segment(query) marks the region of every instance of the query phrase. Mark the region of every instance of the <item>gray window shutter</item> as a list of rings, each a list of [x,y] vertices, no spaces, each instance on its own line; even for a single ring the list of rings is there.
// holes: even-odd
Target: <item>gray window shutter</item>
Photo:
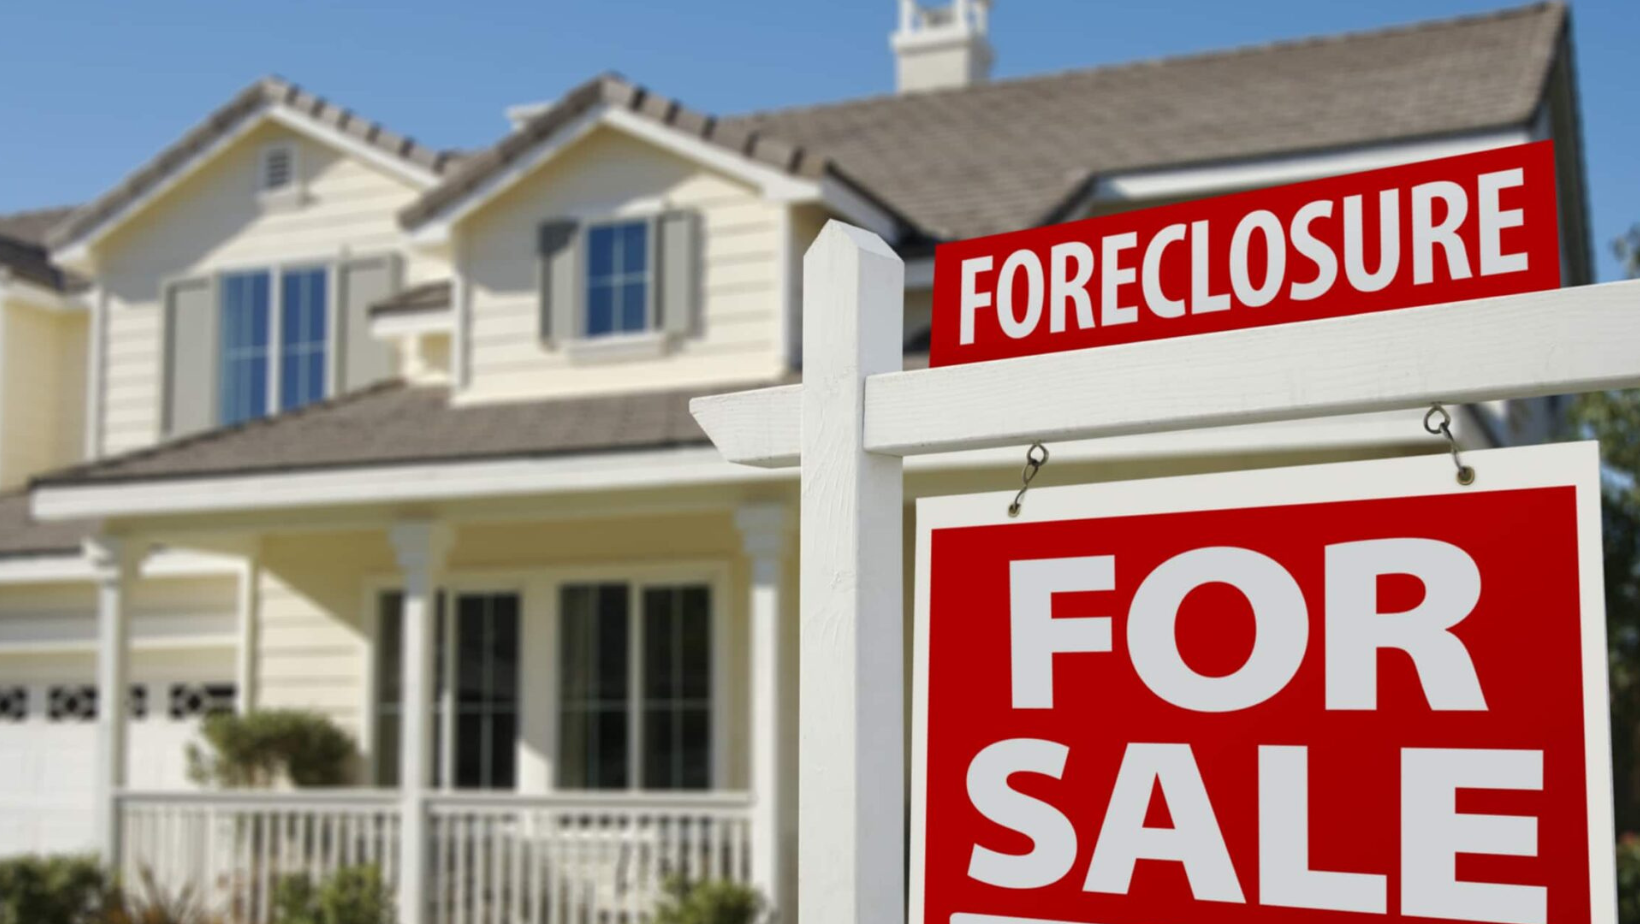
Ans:
[[[340,392],[351,391],[390,377],[394,372],[393,346],[370,336],[370,307],[400,290],[401,262],[398,256],[390,254],[344,261],[338,268],[338,336],[334,339],[340,362],[337,379]]]
[[[539,269],[541,337],[547,341],[561,341],[575,338],[580,328],[579,224],[573,219],[554,219],[539,225],[537,247]]]
[[[683,337],[697,333],[700,296],[700,222],[697,212],[666,212],[657,219],[656,265],[658,325],[663,332]]]
[[[214,276],[175,281],[165,286],[166,384],[163,422],[166,437],[177,437],[213,428],[218,424],[219,323],[220,313]]]

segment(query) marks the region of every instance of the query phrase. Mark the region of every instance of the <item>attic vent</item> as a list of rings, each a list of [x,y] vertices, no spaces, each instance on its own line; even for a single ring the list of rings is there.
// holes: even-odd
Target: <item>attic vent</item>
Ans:
[[[271,192],[286,189],[293,184],[295,176],[295,152],[292,146],[285,144],[267,146],[262,153],[258,182],[258,189],[263,192]]]

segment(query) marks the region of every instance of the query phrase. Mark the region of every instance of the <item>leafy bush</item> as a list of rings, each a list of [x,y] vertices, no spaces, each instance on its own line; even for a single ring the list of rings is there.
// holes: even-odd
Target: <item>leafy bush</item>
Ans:
[[[724,881],[709,880],[691,883],[681,877],[672,877],[665,885],[667,897],[656,911],[655,924],[753,924],[762,912],[765,903],[763,897],[751,887]]]
[[[343,867],[316,887],[307,875],[294,875],[281,878],[276,887],[273,899],[274,921],[278,924],[390,924],[394,917],[393,902],[376,865]]]
[[[1640,838],[1630,832],[1620,836],[1616,848],[1616,864],[1619,920],[1621,924],[1640,924]]]
[[[244,714],[222,713],[208,716],[202,724],[202,736],[209,747],[209,753],[195,744],[188,747],[189,776],[197,783],[227,788],[272,786],[282,773],[294,785],[305,787],[335,786],[345,782],[348,763],[355,750],[351,738],[327,718],[317,713],[299,710],[265,710]]]
[[[220,919],[208,912],[192,885],[183,886],[178,892],[170,893],[160,886],[149,869],[143,868],[140,872],[141,893],[136,895],[120,889],[109,890],[97,924],[221,924]]]
[[[28,856],[0,861],[0,924],[91,924],[107,889],[106,879],[96,859],[90,856]]]

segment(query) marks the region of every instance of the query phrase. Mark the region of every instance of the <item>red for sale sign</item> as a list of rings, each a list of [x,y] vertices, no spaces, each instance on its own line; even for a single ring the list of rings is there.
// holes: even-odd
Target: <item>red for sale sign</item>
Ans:
[[[1079,924],[1315,924],[1426,920],[1535,924],[1616,921],[1596,444],[1582,443],[1465,454],[1478,476],[1470,488],[1456,485],[1450,457],[1438,456],[1031,491],[1018,521],[1005,516],[1010,494],[925,499],[918,504],[912,832],[912,921],[933,924],[1072,922]]]
[[[1544,141],[938,245],[935,253],[930,364],[940,366],[1341,316],[1556,288],[1561,284],[1553,143]]]

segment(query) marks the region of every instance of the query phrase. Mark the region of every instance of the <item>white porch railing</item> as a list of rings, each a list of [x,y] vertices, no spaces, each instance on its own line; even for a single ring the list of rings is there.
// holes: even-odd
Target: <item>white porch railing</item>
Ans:
[[[750,874],[750,799],[740,794],[640,795],[594,800],[570,796],[500,798],[445,795],[430,798],[432,840],[429,920],[441,924],[479,924],[484,921],[541,924],[641,921],[651,914],[668,876],[748,882]]]
[[[318,882],[346,865],[374,864],[389,884],[397,882],[396,864],[400,826],[398,798],[391,791],[340,791],[273,793],[129,793],[120,795],[121,835],[120,869],[125,882],[136,888],[148,874],[167,895],[178,896],[186,889],[202,907],[231,921],[267,924],[272,920],[273,891],[282,877],[303,874]]]
[[[568,795],[435,794],[428,797],[429,868],[418,878],[433,924],[634,924],[649,918],[669,876],[748,883],[751,869],[751,798],[741,793]],[[379,790],[318,792],[122,794],[120,870],[134,884],[145,870],[170,894],[187,889],[212,912],[242,924],[272,924],[272,896],[281,877],[301,873],[319,881],[345,865],[376,864],[390,890],[404,872],[396,868],[401,822],[397,792]]]

